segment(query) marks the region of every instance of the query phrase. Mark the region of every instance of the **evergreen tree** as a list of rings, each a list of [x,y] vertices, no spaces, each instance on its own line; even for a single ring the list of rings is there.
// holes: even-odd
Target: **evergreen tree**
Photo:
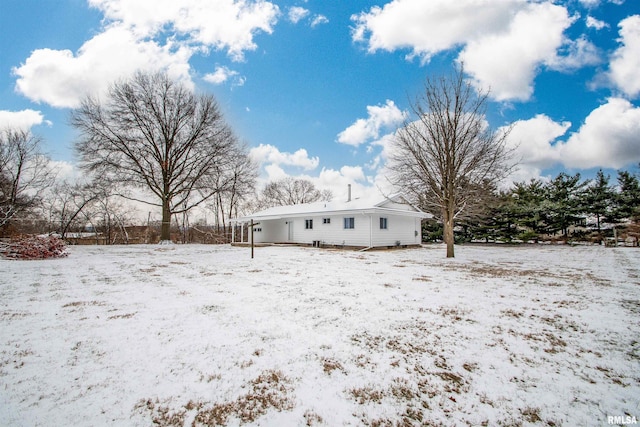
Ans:
[[[550,203],[548,212],[549,216],[548,223],[550,232],[556,232],[561,231],[563,236],[567,236],[569,226],[577,224],[581,217],[580,215],[584,209],[584,188],[589,182],[587,181],[581,182],[581,176],[577,172],[573,177],[563,172],[546,185],[548,198]]]
[[[640,218],[640,184],[638,177],[626,171],[618,171],[618,176],[619,192],[616,198],[612,216],[619,221],[625,219],[637,222]]]
[[[601,227],[601,221],[607,222],[611,222],[612,218],[612,212],[613,204],[616,194],[612,186],[609,185],[610,175],[605,176],[602,170],[599,170],[594,180],[584,193],[584,213],[595,216],[597,220],[597,230],[600,231]]]
[[[523,227],[537,234],[547,234],[549,231],[550,221],[549,212],[552,208],[548,196],[547,186],[540,180],[533,179],[527,183],[523,182],[515,184],[513,192],[514,209],[518,226]]]

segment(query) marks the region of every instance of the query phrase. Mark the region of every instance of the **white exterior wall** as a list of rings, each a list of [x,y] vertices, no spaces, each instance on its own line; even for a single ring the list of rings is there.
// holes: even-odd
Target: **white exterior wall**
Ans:
[[[394,246],[398,240],[401,245],[421,244],[421,222],[420,218],[386,215],[354,213],[356,214],[347,214],[323,216],[312,216],[274,220],[262,221],[255,227],[262,230],[254,233],[254,243],[289,243],[312,244],[314,240],[326,245],[337,245],[369,247],[370,243],[374,246]],[[344,217],[354,217],[354,229],[344,229]],[[382,231],[379,226],[381,216],[387,218],[388,229]],[[308,218],[313,220],[313,229],[305,229],[305,222]],[[330,218],[330,224],[323,224],[323,218]],[[289,223],[291,223],[291,238],[289,238]],[[419,235],[414,235],[417,230]]]
[[[286,224],[287,220],[268,220],[266,221],[262,220],[259,224],[254,226],[254,230],[259,229],[262,231],[254,231],[254,243],[282,243],[287,242],[288,225]]]
[[[420,218],[416,218],[388,215],[376,215],[373,219],[373,246],[395,246],[399,240],[400,245],[412,245],[421,243],[421,222]],[[387,218],[387,229],[380,229],[380,217]],[[416,237],[416,231],[418,232]]]
[[[297,218],[293,221],[293,239],[294,243],[310,244],[314,241],[321,241],[322,244],[331,245],[362,246],[369,246],[369,215],[355,214],[348,214],[346,215],[312,216]],[[344,229],[344,217],[354,217],[354,229]],[[313,229],[305,229],[305,220],[313,219]],[[323,224],[323,218],[330,218],[330,224]]]

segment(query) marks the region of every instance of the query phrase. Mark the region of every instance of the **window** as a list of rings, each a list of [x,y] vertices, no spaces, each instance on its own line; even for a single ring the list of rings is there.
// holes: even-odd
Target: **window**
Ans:
[[[313,229],[313,221],[312,219],[309,219],[305,220],[305,229]]]
[[[344,228],[347,229],[353,229],[355,228],[355,224],[354,217],[345,217],[344,220]]]
[[[323,218],[323,224],[330,224],[331,220],[331,218]]]
[[[381,217],[379,218],[380,222],[380,229],[387,229],[388,227],[388,219],[383,217]]]
[[[262,232],[262,228],[260,227],[256,228],[254,228],[254,232]]]

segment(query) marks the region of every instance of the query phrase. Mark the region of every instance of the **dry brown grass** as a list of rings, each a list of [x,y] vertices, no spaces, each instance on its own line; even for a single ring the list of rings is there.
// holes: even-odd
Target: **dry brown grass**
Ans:
[[[272,409],[279,411],[292,409],[294,405],[292,399],[289,395],[291,391],[291,382],[281,371],[269,370],[262,373],[248,384],[249,390],[246,394],[240,396],[234,401],[210,404],[198,401],[190,401],[181,407],[173,410],[167,403],[162,404],[156,399],[155,401],[150,399],[140,401],[136,406],[136,410],[149,412],[152,424],[164,427],[183,427],[188,412],[197,411],[192,424],[194,427],[201,426],[218,426],[227,425],[231,418],[237,418],[241,424],[252,423]]]

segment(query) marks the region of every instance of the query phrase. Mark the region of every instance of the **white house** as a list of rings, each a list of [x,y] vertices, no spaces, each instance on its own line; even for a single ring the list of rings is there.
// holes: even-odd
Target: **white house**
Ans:
[[[358,199],[343,201],[317,202],[313,203],[273,207],[233,221],[238,225],[250,224],[253,219],[253,235],[254,243],[291,243],[318,246],[360,247],[365,248],[420,245],[422,239],[421,230],[421,219],[433,217],[411,205],[401,195],[382,199],[376,203]]]

